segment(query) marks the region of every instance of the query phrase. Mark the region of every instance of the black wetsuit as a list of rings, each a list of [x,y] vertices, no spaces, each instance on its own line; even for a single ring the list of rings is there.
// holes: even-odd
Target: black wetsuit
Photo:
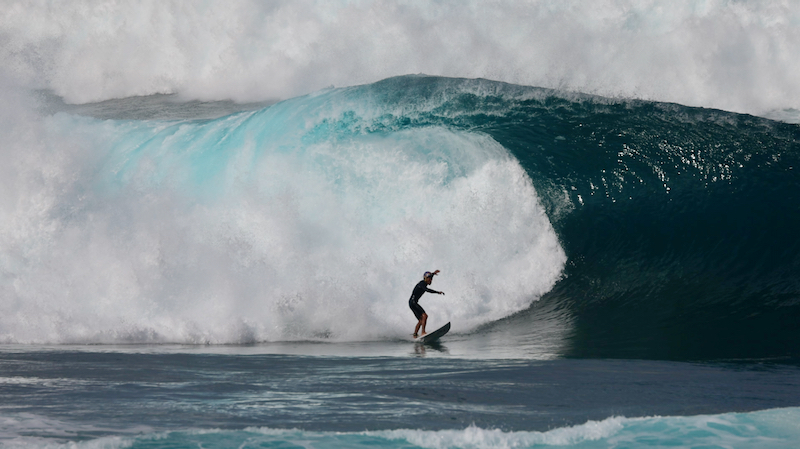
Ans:
[[[436,293],[440,293],[436,291],[427,288],[427,284],[423,279],[415,286],[411,296],[409,300],[409,306],[419,321],[425,312],[423,308],[418,304],[420,298],[425,292]]]

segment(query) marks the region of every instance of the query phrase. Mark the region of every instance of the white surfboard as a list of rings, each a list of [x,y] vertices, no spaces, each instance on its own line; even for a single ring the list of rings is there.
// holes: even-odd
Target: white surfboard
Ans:
[[[424,344],[428,344],[433,343],[437,341],[449,331],[451,326],[449,322],[436,330],[428,333],[415,339],[416,342]]]

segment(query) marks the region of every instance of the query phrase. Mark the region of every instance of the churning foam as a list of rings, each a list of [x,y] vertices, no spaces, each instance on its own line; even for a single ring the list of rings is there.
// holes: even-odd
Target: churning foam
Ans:
[[[442,269],[433,287],[446,292],[446,296],[427,295],[422,301],[434,324],[452,320],[463,331],[519,311],[553,287],[567,259],[524,171],[503,147],[486,135],[428,126],[375,133],[362,132],[371,122],[363,117],[382,115],[369,101],[333,91],[211,121],[185,122],[103,121],[61,113],[45,118],[10,119],[4,126],[17,128],[7,143],[9,164],[20,171],[6,173],[0,206],[0,295],[0,340],[8,342],[162,342],[215,343],[310,339],[390,338],[410,333],[415,321],[406,301],[425,270]]]
[[[600,95],[631,97],[754,113],[800,109],[800,58],[800,3],[791,0],[773,1],[687,0],[631,2],[627,0],[557,0],[482,2],[397,2],[389,0],[324,2],[310,0],[197,2],[153,0],[126,2],[13,2],[0,10],[0,65],[26,86],[49,88],[73,103],[160,93],[177,93],[196,99],[232,99],[242,102],[290,98],[329,86],[347,86],[373,82],[387,77],[418,73],[450,77],[484,78],[524,85],[581,91]]]

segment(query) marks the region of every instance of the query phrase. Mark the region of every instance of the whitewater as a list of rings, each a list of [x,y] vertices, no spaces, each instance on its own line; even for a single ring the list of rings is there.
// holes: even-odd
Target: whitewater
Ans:
[[[0,443],[4,447],[650,447],[796,447],[800,401],[800,270],[800,176],[799,5],[789,1],[524,2],[69,2],[8,1],[0,7]],[[451,321],[453,330],[437,345],[415,345],[410,337],[415,321],[406,301],[424,271],[441,270],[432,287],[447,294],[423,296],[430,329]]]
[[[514,84],[710,107],[751,114],[784,113],[797,116],[800,87],[795,74],[799,72],[800,8],[790,0],[763,2],[715,0],[709,1],[680,0],[675,2],[602,0],[590,3],[577,1],[483,2],[324,2],[304,1],[245,1],[192,4],[177,1],[132,3],[118,2],[56,4],[44,2],[9,1],[0,13],[3,42],[0,52],[5,75],[18,83],[48,89],[72,103],[89,103],[115,98],[173,93],[188,99],[254,101],[287,99],[332,86],[348,86],[369,83],[392,76],[421,73],[448,77],[485,78]]]
[[[407,334],[406,304],[396,299],[407,295],[407,280],[419,277],[419,260],[453,273],[445,286],[461,293],[437,301],[449,313],[440,319],[458,321],[464,331],[522,310],[556,283],[566,258],[526,173],[507,151],[486,136],[432,127],[393,130],[386,118],[405,114],[360,100],[364,96],[358,89],[329,92],[288,100],[256,112],[239,113],[208,121],[102,121],[58,113],[44,121],[42,139],[57,141],[72,133],[80,154],[61,153],[66,160],[49,179],[33,178],[24,169],[6,178],[7,182],[33,185],[45,196],[31,195],[32,203],[19,207],[3,232],[11,282],[6,293],[12,308],[3,317],[4,340],[11,343],[122,343],[126,342],[237,343],[284,340],[397,338]],[[45,143],[40,159],[45,162],[52,145]],[[378,126],[389,126],[386,132],[363,132]],[[27,145],[23,157],[36,157]]]

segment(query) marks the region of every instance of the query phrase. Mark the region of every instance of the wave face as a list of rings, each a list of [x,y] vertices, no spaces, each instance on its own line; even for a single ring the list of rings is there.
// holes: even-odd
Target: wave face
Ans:
[[[569,322],[573,329],[565,355],[584,357],[627,357],[685,359],[796,357],[800,332],[795,324],[800,316],[800,253],[798,192],[800,188],[800,127],[719,111],[640,101],[618,101],[487,82],[403,78],[385,82],[390,93],[429,88],[431,97],[442,97],[442,103],[418,120],[486,133],[515,156],[532,180],[569,260],[559,283],[533,308],[503,325],[528,329],[532,320],[545,315]],[[390,102],[404,103],[400,97]]]
[[[556,95],[536,100],[513,101],[501,118],[491,119],[483,130],[518,157],[539,192],[568,257],[563,279],[542,301],[549,313],[570,315],[574,329],[567,354],[575,356],[687,359],[796,357],[800,335],[795,324],[800,316],[800,255],[798,191],[800,186],[797,170],[800,154],[800,127],[712,110],[646,102],[610,102],[595,98],[571,99]]]
[[[685,104],[798,119],[800,84],[796,75],[800,70],[800,4],[792,1],[691,0],[631,2],[627,0],[580,1],[560,0],[473,2],[396,2],[387,0],[324,2],[309,0],[194,2],[146,0],[134,3],[79,1],[53,3],[16,2],[0,11],[0,66],[7,75],[29,87],[50,89],[70,102],[81,103],[161,93],[178,93],[190,99],[252,101],[287,99],[325,88],[370,83],[392,76],[420,73],[448,77],[485,78],[517,84]]]
[[[21,170],[5,176],[1,262],[3,306],[0,333],[7,342],[105,342],[132,341],[243,342],[261,340],[391,338],[408,333],[407,295],[424,269],[440,268],[444,274],[434,285],[450,294],[426,300],[465,330],[511,328],[530,334],[541,315],[567,324],[571,330],[563,356],[693,359],[796,356],[800,332],[795,324],[800,313],[798,173],[799,126],[731,113],[641,101],[618,101],[487,81],[408,76],[359,87],[328,90],[254,111],[197,121],[100,120],[63,113],[38,121],[18,114],[6,119],[16,125],[10,161]],[[373,336],[353,332],[367,322],[380,324]]]

